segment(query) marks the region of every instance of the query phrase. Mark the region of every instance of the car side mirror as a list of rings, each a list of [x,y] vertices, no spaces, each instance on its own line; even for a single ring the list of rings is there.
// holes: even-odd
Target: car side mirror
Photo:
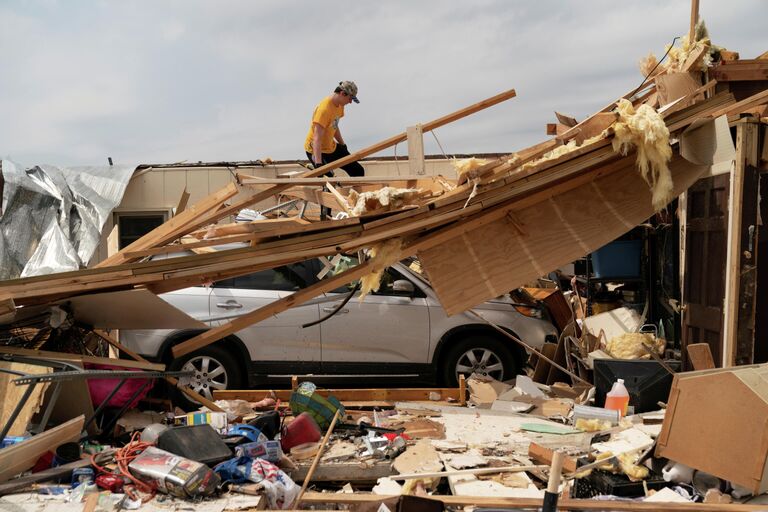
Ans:
[[[415,293],[415,287],[413,283],[407,280],[396,280],[393,284],[393,292],[411,297],[414,297]]]

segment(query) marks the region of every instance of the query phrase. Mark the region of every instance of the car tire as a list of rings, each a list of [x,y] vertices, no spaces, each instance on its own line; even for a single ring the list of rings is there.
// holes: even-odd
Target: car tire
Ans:
[[[227,389],[242,389],[243,381],[243,371],[236,358],[223,347],[216,345],[211,345],[176,359],[170,363],[169,369],[175,371],[194,370],[195,374],[191,377],[191,384],[187,386],[210,400],[213,400],[213,391]],[[193,400],[175,386],[172,391],[173,403],[187,411],[198,410],[201,404]]]
[[[467,378],[473,373],[490,376],[501,381],[513,378],[518,372],[518,365],[511,349],[498,339],[489,335],[475,334],[451,344],[441,361],[438,373],[441,377],[443,385],[450,387],[458,387],[458,374],[463,373]]]

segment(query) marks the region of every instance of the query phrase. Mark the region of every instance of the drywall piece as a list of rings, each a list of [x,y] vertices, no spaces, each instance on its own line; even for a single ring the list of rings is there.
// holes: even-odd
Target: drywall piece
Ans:
[[[588,317],[584,319],[584,323],[591,333],[598,336],[602,330],[605,334],[605,340],[610,340],[622,334],[636,332],[640,327],[642,323],[641,317],[633,308],[622,307],[616,309]]]
[[[517,375],[515,382],[515,389],[520,392],[532,398],[541,398],[543,399],[547,397],[536,384],[528,377],[524,375]]]
[[[80,416],[63,424],[35,436],[27,440],[0,450],[0,482],[4,482],[16,475],[31,468],[42,454],[54,449],[61,444],[79,439],[84,423],[84,416]]]
[[[504,293],[601,247],[642,222],[654,213],[649,188],[635,168],[634,154],[613,165],[604,167],[595,179],[568,191],[512,212],[521,230],[513,229],[507,217],[503,217],[419,252],[420,260],[428,274],[441,303],[449,314],[456,314]],[[674,183],[672,195],[676,196],[693,184],[709,167],[692,164],[679,157],[673,157],[670,166]]]
[[[163,300],[153,293],[145,289],[132,290],[84,295],[71,298],[63,302],[67,303],[73,312],[75,319],[99,329],[163,329],[206,328],[205,324],[195,319]]]
[[[656,455],[668,458],[750,489],[755,495],[768,491],[768,373],[768,364],[719,369],[680,373],[675,376],[661,433],[657,441]]]
[[[672,502],[685,503],[691,503],[691,501],[685,498],[676,492],[669,488],[663,488],[650,496],[644,499],[643,502],[664,503]]]
[[[399,473],[422,473],[442,471],[443,467],[438,453],[431,444],[430,440],[419,440],[412,446],[408,448],[399,456],[395,460],[393,464],[394,469]]]

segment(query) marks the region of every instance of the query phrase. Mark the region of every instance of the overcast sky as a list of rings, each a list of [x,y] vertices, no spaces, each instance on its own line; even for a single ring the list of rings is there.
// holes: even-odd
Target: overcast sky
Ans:
[[[545,123],[554,121],[554,109],[580,119],[637,86],[642,79],[636,62],[650,51],[660,57],[671,38],[687,33],[690,14],[689,0],[479,1],[426,0],[331,2],[277,0],[1,1],[0,6],[0,156],[25,164],[104,164],[108,156],[123,163],[304,158],[303,145],[313,107],[343,79],[357,82],[361,103],[348,106],[340,127],[352,152],[401,132],[409,125],[426,122],[508,89],[516,89],[518,97],[436,131],[446,153],[508,152],[545,140]],[[767,0],[701,0],[700,10],[714,43],[740,52],[742,58],[753,58],[768,49],[765,28],[768,10]],[[424,146],[428,154],[441,152],[428,134]],[[407,147],[399,145],[397,155],[407,155]]]

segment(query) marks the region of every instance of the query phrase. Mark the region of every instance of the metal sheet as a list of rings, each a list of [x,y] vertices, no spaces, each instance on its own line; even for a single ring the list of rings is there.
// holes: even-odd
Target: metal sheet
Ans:
[[[25,167],[4,159],[0,163],[5,184],[3,189],[2,212],[0,216],[0,280],[48,274],[79,269],[86,266],[99,244],[102,229],[108,217],[121,200],[135,167],[131,165],[87,166],[63,168],[47,165]]]

